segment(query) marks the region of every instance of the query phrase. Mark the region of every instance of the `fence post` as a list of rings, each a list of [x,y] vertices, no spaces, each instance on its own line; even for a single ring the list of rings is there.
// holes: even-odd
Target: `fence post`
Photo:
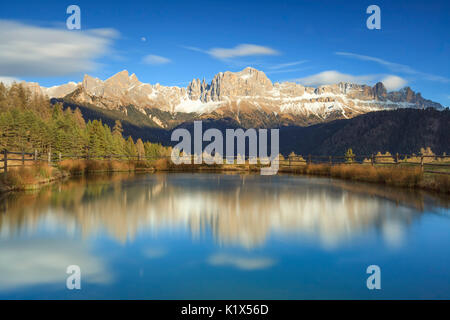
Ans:
[[[25,155],[23,149],[22,151],[22,166],[26,165],[25,164]]]
[[[59,161],[60,163],[62,159],[62,155],[60,151],[59,153]]]
[[[424,157],[425,156],[421,155],[421,169],[423,172],[424,161]]]
[[[48,151],[48,159],[47,159],[49,164],[51,164],[51,151]]]
[[[372,152],[371,159],[371,165],[374,166],[375,158],[374,159],[374,155]]]
[[[35,149],[34,152],[34,160],[36,163],[37,159],[37,149]]]
[[[4,171],[6,174],[7,170],[7,151],[8,150],[4,149]]]
[[[400,163],[399,162],[399,155],[400,154],[396,153],[396,164]]]

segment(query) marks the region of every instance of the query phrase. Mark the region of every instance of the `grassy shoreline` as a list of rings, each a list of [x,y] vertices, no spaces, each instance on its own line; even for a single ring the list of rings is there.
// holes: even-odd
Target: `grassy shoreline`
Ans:
[[[44,163],[10,170],[7,174],[3,174],[0,180],[0,192],[31,190],[53,182],[73,176],[86,175],[92,173],[137,172],[154,172],[158,171],[173,172],[250,172],[255,173],[260,171],[261,167],[257,165],[191,165],[174,165],[167,159],[161,159],[154,161],[118,161],[80,160],[64,160],[56,167],[51,167]],[[412,189],[419,189],[444,194],[450,194],[450,176],[442,174],[424,174],[419,167],[373,166],[366,164],[342,164],[338,165],[318,164],[305,165],[296,167],[281,167],[278,172],[282,173],[313,176],[320,176],[332,178]]]
[[[67,172],[51,167],[45,164],[36,164],[38,165],[27,166],[11,169],[6,174],[2,173],[0,180],[0,193],[12,191],[22,191],[38,189],[42,186],[47,185],[53,182],[67,178],[71,175]]]
[[[369,164],[342,164],[338,165],[316,164],[312,164],[297,168],[280,168],[279,172],[286,173],[319,176],[324,176],[332,178],[350,181],[364,182],[403,188],[424,190],[444,194],[450,194],[450,176],[443,174],[431,174],[423,173],[420,167],[397,166],[372,166]]]

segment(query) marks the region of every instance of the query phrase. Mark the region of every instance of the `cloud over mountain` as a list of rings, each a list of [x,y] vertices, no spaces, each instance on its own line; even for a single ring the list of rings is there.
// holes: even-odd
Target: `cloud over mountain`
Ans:
[[[296,79],[297,82],[304,85],[314,86],[318,86],[332,84],[342,82],[347,82],[356,83],[360,84],[369,82],[374,80],[374,75],[367,75],[357,76],[349,74],[342,73],[334,70],[328,70],[312,75],[302,78]]]
[[[406,80],[398,76],[393,75],[389,75],[382,79],[382,81],[385,86],[387,90],[397,90],[405,86],[407,82]]]
[[[379,74],[359,75],[355,75],[343,73],[333,70],[329,70],[302,78],[296,79],[296,83],[297,82],[304,85],[312,86],[316,86],[329,85],[341,82],[347,82],[359,84],[372,83],[381,81],[385,85],[386,89],[390,91],[399,89],[403,87],[407,84],[407,80],[395,75],[383,75]]]

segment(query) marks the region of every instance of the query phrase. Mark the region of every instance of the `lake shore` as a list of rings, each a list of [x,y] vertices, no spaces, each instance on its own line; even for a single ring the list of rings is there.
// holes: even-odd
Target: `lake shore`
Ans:
[[[227,172],[257,173],[261,170],[261,166],[248,164],[242,165],[235,164],[227,165],[198,165],[188,164],[175,165],[166,159],[161,159],[152,162],[144,161],[123,161],[73,160],[63,161],[56,167],[51,167],[46,164],[40,164],[33,166],[22,167],[8,172],[0,181],[0,193],[12,191],[23,191],[37,189],[43,186],[66,178],[94,173],[135,172]],[[364,182],[403,188],[424,190],[444,194],[450,194],[450,177],[445,174],[424,174],[419,167],[374,166],[363,164],[340,164],[336,165],[320,164],[308,164],[303,166],[291,167],[281,167],[277,172],[296,175],[319,176],[359,182]]]

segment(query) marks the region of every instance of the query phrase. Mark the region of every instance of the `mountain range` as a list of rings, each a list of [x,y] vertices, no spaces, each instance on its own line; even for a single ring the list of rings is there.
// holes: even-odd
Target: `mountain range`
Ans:
[[[182,127],[193,131],[193,120],[203,120],[203,129],[214,128],[224,131],[228,128],[280,128],[280,152],[285,155],[293,151],[298,154],[333,155],[343,155],[348,148],[361,155],[387,151],[404,154],[418,153],[422,147],[429,147],[438,154],[450,152],[449,130],[450,126],[450,110],[435,102],[425,99],[421,95],[406,87],[398,91],[388,92],[382,82],[373,86],[347,83],[341,83],[313,88],[290,82],[272,83],[263,72],[249,67],[239,72],[227,72],[216,74],[210,83],[196,79],[192,80],[186,88],[153,85],[140,82],[135,74],[130,75],[126,70],[116,74],[105,81],[86,75],[81,83],[72,82],[49,88],[42,87],[35,83],[22,83],[33,92],[50,97],[52,103],[62,103],[65,108],[79,108],[86,120],[100,119],[112,128],[116,120],[122,121],[124,135],[169,145],[175,145],[170,139],[173,128]]]
[[[130,112],[143,123],[153,128],[171,129],[187,121],[211,119],[215,120],[228,119],[245,128],[278,127],[294,125],[305,126],[340,119],[347,119],[370,112],[403,108],[425,109],[431,107],[439,110],[444,108],[440,104],[423,98],[420,94],[406,87],[398,91],[388,92],[381,81],[373,86],[341,82],[337,84],[320,86],[316,88],[308,87],[292,82],[274,83],[261,71],[248,67],[239,72],[222,72],[215,75],[210,83],[199,79],[192,80],[187,87],[165,86],[158,84],[153,85],[139,81],[135,74],[129,75],[128,71],[124,70],[103,81],[85,74],[83,81],[79,83],[72,82],[49,88],[42,87],[35,83],[23,83],[32,91],[66,103],[97,108],[106,111],[120,112],[126,119]]]

